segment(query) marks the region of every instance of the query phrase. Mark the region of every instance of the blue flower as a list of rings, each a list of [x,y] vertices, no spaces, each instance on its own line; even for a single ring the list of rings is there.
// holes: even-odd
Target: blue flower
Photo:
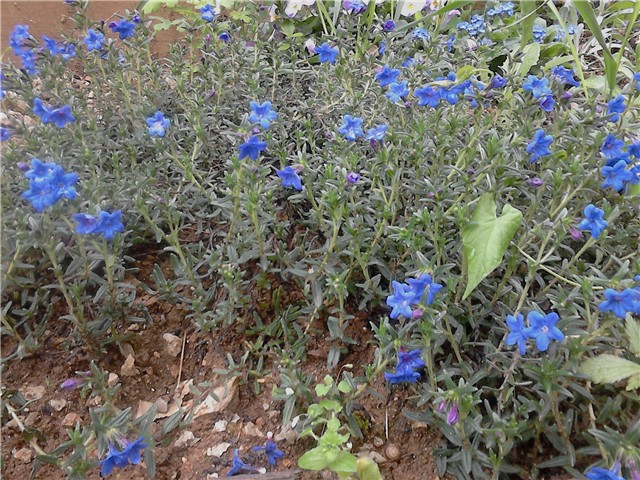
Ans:
[[[383,23],[383,29],[388,32],[394,30],[396,26],[395,22],[392,20],[388,20]]]
[[[414,301],[411,303],[420,303],[426,291],[427,293],[426,305],[430,305],[433,303],[435,296],[444,286],[433,282],[430,274],[423,274],[416,278],[410,278],[407,282],[414,294]]]
[[[449,37],[446,44],[446,48],[448,52],[451,52],[452,50],[455,39],[455,34],[452,33]]]
[[[635,313],[638,309],[637,296],[636,290],[628,288],[620,292],[612,289],[607,289],[604,291],[606,300],[602,302],[598,305],[598,309],[602,312],[610,311],[619,318],[625,318],[627,312]]]
[[[524,329],[524,333],[530,338],[535,339],[538,350],[542,351],[546,351],[551,340],[562,341],[564,338],[564,334],[555,326],[560,317],[554,312],[544,315],[534,311],[528,314],[527,319],[530,326]]]
[[[57,202],[59,198],[56,191],[52,187],[48,179],[38,179],[29,181],[29,189],[21,194],[22,197],[30,201],[37,212],[42,212],[46,208],[52,206]]]
[[[526,148],[526,152],[532,154],[530,160],[531,164],[540,158],[551,154],[549,148],[554,138],[550,135],[546,135],[546,133],[543,129],[539,129],[535,134],[532,142],[529,143]]]
[[[546,35],[546,30],[544,27],[540,26],[534,26],[532,30],[533,38],[534,42],[538,43],[542,43],[543,40]]]
[[[21,61],[22,67],[29,75],[33,75],[36,73],[35,58],[34,52],[31,50],[23,50],[20,54]]]
[[[25,172],[25,177],[31,180],[48,180],[50,179],[54,169],[58,165],[54,163],[48,163],[44,162],[34,157],[31,161],[31,169]]]
[[[597,238],[603,230],[607,227],[608,223],[604,218],[604,211],[596,207],[592,204],[588,204],[583,211],[585,218],[579,223],[578,227],[582,230],[590,231],[593,237]]]
[[[244,463],[239,457],[239,450],[235,449],[232,461],[232,468],[228,471],[226,476],[229,477],[233,476],[243,471],[259,472],[260,470],[253,466]]]
[[[207,3],[204,7],[200,8],[201,17],[203,21],[209,22],[213,22],[216,14],[215,10],[213,6]]]
[[[48,119],[53,109],[47,108],[39,98],[35,98],[34,103],[33,112],[40,117],[43,123],[48,123]]]
[[[230,41],[230,37],[228,32],[223,32],[219,34],[219,39],[224,42],[227,43]]]
[[[77,193],[75,189],[75,185],[78,181],[79,177],[76,173],[65,173],[64,169],[61,166],[55,165],[50,175],[49,182],[53,190],[56,192],[57,200],[63,197],[71,200],[77,198]]]
[[[384,40],[380,42],[378,49],[379,55],[383,56],[385,54],[386,50],[386,40],[385,42]]]
[[[510,2],[499,3],[492,8],[487,11],[487,15],[491,17],[501,15],[503,14],[507,16],[514,16],[514,3],[509,1]]]
[[[476,14],[472,16],[472,17],[468,22],[464,21],[457,24],[458,29],[466,31],[470,35],[474,37],[485,33],[485,26],[486,28],[485,19],[481,16]]]
[[[284,169],[276,171],[278,177],[282,178],[282,187],[292,187],[300,191],[302,190],[301,180],[298,174],[295,169],[290,166],[286,166]]]
[[[416,64],[416,63],[415,59],[411,57],[407,57],[403,63],[402,62],[402,67],[405,68],[411,68],[415,66]]]
[[[102,46],[105,41],[105,37],[104,34],[93,29],[89,29],[85,38],[84,41],[88,51],[97,50],[101,50]]]
[[[278,116],[277,112],[273,110],[271,102],[267,101],[261,104],[255,101],[251,101],[250,106],[251,112],[248,119],[251,123],[259,123],[262,128],[267,129],[270,127],[270,123],[276,120]]]
[[[421,353],[419,349],[415,349],[410,352],[406,352],[402,351],[398,352],[398,361],[395,373],[384,372],[384,378],[392,384],[397,384],[405,382],[414,383],[420,378],[420,373],[414,371],[416,369],[423,368],[425,365],[424,361],[419,357]]]
[[[623,156],[622,148],[624,147],[624,141],[616,139],[614,134],[608,134],[605,139],[601,148],[601,151],[605,156],[609,160]]]
[[[441,97],[441,93],[440,89],[434,88],[430,86],[422,86],[424,87],[417,88],[414,92],[415,97],[418,98],[418,106],[428,106],[433,108],[437,107],[440,101]]]
[[[11,132],[9,129],[2,127],[0,127],[0,142],[3,142],[7,140],[11,137]]]
[[[544,111],[548,112],[552,111],[555,105],[555,101],[552,95],[548,95],[541,97],[538,102],[540,106]]]
[[[359,174],[355,172],[351,172],[346,176],[347,183],[352,184],[356,184],[360,179],[360,174]]]
[[[359,117],[353,117],[350,115],[345,115],[343,118],[343,125],[339,126],[338,132],[343,135],[347,140],[351,141],[355,141],[359,137],[363,135],[362,127],[363,119]]]
[[[607,105],[607,115],[612,115],[610,119],[611,122],[617,122],[621,116],[619,114],[624,112],[626,108],[624,101],[624,97],[622,95],[618,95],[617,97],[609,101]]]
[[[517,316],[507,315],[506,321],[510,331],[506,338],[505,343],[507,345],[512,345],[517,344],[521,355],[526,354],[526,343],[528,336],[524,332],[525,327],[524,322],[524,318],[522,314],[518,314]]]
[[[60,52],[60,48],[57,43],[55,39],[48,37],[43,35],[42,37],[45,49],[53,56],[57,56]]]
[[[106,240],[112,240],[116,232],[124,233],[124,226],[121,221],[122,217],[121,210],[117,210],[112,213],[105,211],[101,211],[98,217],[98,221],[92,233],[98,234],[102,234]]]
[[[421,352],[419,349],[415,349],[409,352],[401,351],[398,352],[398,367],[407,367],[415,369],[424,368],[425,364],[421,357]]]
[[[428,42],[432,39],[429,33],[425,29],[418,27],[416,27],[412,32],[412,37],[415,39],[424,40],[422,41]]]
[[[488,87],[490,89],[498,89],[506,87],[507,81],[505,78],[498,74],[497,74],[492,77]]]
[[[366,140],[374,141],[378,141],[378,142],[383,140],[386,134],[389,125],[384,124],[380,124],[368,130],[365,136]]]
[[[557,66],[552,69],[552,76],[556,78],[560,81],[562,85],[569,85],[579,87],[581,83],[574,79],[574,73],[573,69],[569,69],[562,66]]]
[[[624,478],[618,475],[616,471],[595,467],[594,467],[585,473],[585,476],[590,480],[625,480]]]
[[[392,307],[392,311],[390,314],[390,318],[394,319],[401,315],[407,318],[411,318],[412,314],[411,306],[415,301],[415,292],[410,286],[396,281],[392,281],[392,286],[394,291],[393,294],[386,298],[386,305]]]
[[[415,383],[420,378],[420,374],[409,368],[397,368],[395,373],[384,372],[384,378],[392,384],[398,384],[406,382],[411,383]]]
[[[167,129],[170,124],[170,120],[164,117],[163,113],[161,111],[157,111],[154,115],[147,118],[146,122],[148,126],[148,132],[150,136],[155,137],[164,137]]]
[[[128,21],[124,19],[120,19],[119,22],[110,22],[109,27],[113,33],[118,33],[121,40],[131,37],[135,35],[135,31],[136,23]]]
[[[90,234],[94,233],[96,227],[98,222],[97,218],[91,215],[83,214],[79,213],[73,215],[73,218],[78,224],[75,231],[80,234]]]
[[[633,156],[637,159],[640,159],[640,141],[638,141],[628,146],[628,153]]]
[[[540,79],[533,75],[529,75],[526,80],[523,84],[522,88],[526,91],[530,91],[536,99],[547,95],[551,95],[552,91],[548,87],[549,80],[544,77]]]
[[[76,56],[76,46],[73,44],[64,44],[60,46],[60,52],[59,52],[62,59],[66,61]]]
[[[617,191],[624,190],[626,182],[633,180],[634,176],[632,172],[626,170],[627,164],[625,160],[620,160],[612,166],[605,166],[601,168],[601,172],[605,179],[602,185],[602,188],[610,187]]]
[[[270,465],[275,466],[278,460],[284,457],[284,452],[277,449],[277,445],[275,441],[268,440],[264,446],[257,446],[253,447],[253,451],[256,452],[264,450],[267,456],[267,460]]]
[[[43,123],[53,123],[59,128],[63,128],[67,123],[71,123],[76,120],[75,116],[71,114],[70,105],[65,105],[49,112],[46,122],[43,117]]]
[[[144,439],[142,437],[130,443],[123,439],[124,448],[121,452],[115,448],[113,444],[109,444],[109,450],[106,458],[100,462],[101,468],[100,475],[104,477],[109,475],[112,472],[113,468],[122,468],[127,466],[130,464],[136,464],[140,463],[141,459],[140,451],[146,447],[147,445],[143,443]]]
[[[393,83],[389,86],[389,90],[385,95],[388,99],[394,103],[398,102],[407,95],[410,93],[407,87],[407,81],[403,81],[399,83]]]
[[[261,151],[266,149],[267,143],[256,136],[251,136],[245,143],[239,146],[239,159],[242,159],[248,157],[252,160],[256,161],[259,155]]]
[[[14,55],[20,56],[22,52],[23,42],[30,37],[28,25],[16,25],[10,36],[10,41],[9,43],[13,51]]]
[[[375,75],[375,79],[379,82],[382,87],[389,85],[395,82],[398,77],[402,72],[398,69],[393,69],[387,65],[386,65]]]
[[[319,63],[327,63],[334,64],[338,55],[339,51],[337,47],[332,47],[326,42],[314,49],[319,56]]]
[[[636,88],[639,92],[640,90],[640,72],[636,72],[633,77],[636,82]]]

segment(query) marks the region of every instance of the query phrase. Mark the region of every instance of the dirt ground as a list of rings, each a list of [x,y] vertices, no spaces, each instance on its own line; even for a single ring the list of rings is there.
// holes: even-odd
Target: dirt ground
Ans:
[[[122,384],[115,401],[119,408],[132,407],[134,412],[141,411],[160,399],[171,408],[177,385],[182,386],[191,379],[195,385],[207,381],[219,386],[224,379],[213,370],[228,368],[227,353],[237,362],[245,349],[245,336],[233,326],[219,329],[210,335],[197,334],[182,305],[173,305],[151,297],[140,288],[138,299],[147,304],[153,323],[128,329],[133,335],[123,350],[135,360],[134,366],[128,365],[122,352],[112,343],[105,354],[97,357],[81,350],[67,347],[68,323],[64,320],[50,321],[42,346],[32,357],[8,362],[3,373],[3,389],[19,391],[33,402],[18,416],[24,425],[38,431],[38,444],[48,452],[68,439],[66,431],[77,422],[85,426],[89,420],[89,408],[97,403],[95,399],[80,398],[80,390],[63,391],[58,386],[77,372],[87,371],[92,358],[102,371],[112,372],[113,381]],[[224,477],[230,466],[234,448],[240,448],[241,456],[246,463],[268,468],[263,455],[253,452],[251,447],[265,443],[267,431],[286,438],[279,439],[278,446],[286,455],[274,470],[283,471],[296,468],[297,459],[313,445],[312,440],[285,433],[281,424],[283,402],[272,400],[271,389],[277,378],[277,369],[267,363],[264,368],[273,373],[259,380],[261,393],[255,394],[253,383],[244,372],[229,390],[230,403],[220,411],[202,415],[183,430],[176,429],[162,439],[159,432],[163,419],[154,421],[156,446],[157,479],[199,479]],[[440,440],[439,434],[425,425],[409,421],[400,411],[408,405],[409,390],[397,390],[389,397],[385,381],[381,378],[373,387],[385,401],[368,394],[358,399],[360,412],[370,421],[363,440],[354,440],[354,452],[370,451],[386,458],[389,446],[397,446],[402,454],[398,459],[380,464],[385,480],[438,479],[431,452]],[[15,423],[4,418],[2,435],[2,477],[8,479],[59,479],[66,478],[58,468],[46,464],[34,473],[32,451]],[[353,376],[362,375],[362,367],[372,361],[375,347],[370,342],[371,334],[363,314],[355,321],[351,336],[357,335],[359,341],[340,363],[354,365]],[[308,344],[317,347],[301,368],[319,382],[327,374],[326,359],[321,353],[329,350],[323,331],[318,331]],[[125,479],[148,479],[144,464],[115,471],[110,478]],[[139,259],[134,266],[140,269],[136,277],[142,283],[153,284],[149,277],[156,257]],[[10,338],[2,337],[2,356],[8,356],[16,347]],[[325,477],[314,472],[303,472],[299,478],[306,480]],[[89,479],[100,479],[97,466],[87,475]],[[171,344],[163,336],[168,333],[180,340]],[[385,422],[388,417],[388,438],[385,434]],[[223,449],[219,457],[211,449]],[[187,402],[193,395],[187,394],[182,401]]]

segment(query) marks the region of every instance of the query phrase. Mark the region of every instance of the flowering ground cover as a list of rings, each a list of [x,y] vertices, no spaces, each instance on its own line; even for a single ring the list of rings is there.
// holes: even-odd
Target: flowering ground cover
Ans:
[[[2,471],[4,477],[65,478],[358,478],[362,480],[429,478],[640,478],[640,116],[639,3],[569,2],[372,1],[204,2],[147,1],[125,16],[94,23],[86,17],[86,1],[67,2],[76,27],[64,38],[32,38],[27,25],[16,25],[2,69]],[[149,48],[156,31],[176,27],[185,37],[162,58],[154,58]],[[170,19],[157,16],[160,4],[174,11]]]

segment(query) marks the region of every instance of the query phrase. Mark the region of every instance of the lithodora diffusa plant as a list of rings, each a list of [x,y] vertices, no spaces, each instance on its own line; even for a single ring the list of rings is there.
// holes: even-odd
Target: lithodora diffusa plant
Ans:
[[[636,52],[624,40],[615,90],[606,89],[603,75],[589,70],[575,50],[585,32],[570,4],[552,11],[488,2],[485,11],[456,9],[469,2],[433,2],[425,10],[416,2],[365,3],[316,1],[292,5],[242,2],[217,10],[201,5],[180,21],[185,35],[160,62],[152,59],[152,22],[135,13],[105,25],[90,23],[85,14],[86,2],[71,2],[78,28],[62,41],[40,43],[21,25],[12,34],[11,45],[22,64],[3,64],[3,101],[10,123],[3,131],[3,335],[11,335],[20,346],[9,356],[20,358],[38,350],[46,326],[59,317],[72,325],[76,343],[101,351],[121,342],[128,323],[152,318],[136,300],[137,288],[125,281],[136,246],[160,244],[170,261],[171,276],[156,266],[148,290],[185,305],[195,328],[203,332],[230,325],[249,335],[273,320],[260,317],[252,306],[254,287],[280,283],[294,291],[273,329],[273,349],[284,351],[291,340],[298,350],[286,354],[302,362],[310,332],[324,332],[329,344],[327,369],[335,369],[360,339],[352,334],[358,311],[369,312],[377,356],[366,372],[380,376],[385,364],[387,385],[414,400],[405,415],[439,427],[444,436],[438,468],[459,478],[546,476],[550,469],[561,468],[577,478],[606,470],[616,476],[637,474],[637,389],[622,390],[619,384],[593,386],[592,380],[624,378],[584,368],[590,358],[608,354],[638,365],[620,317],[640,315],[638,193],[640,149],[639,93]],[[336,393],[335,405],[318,416],[325,430],[311,432],[321,447],[330,449],[313,463],[347,474],[357,466],[344,447],[348,435],[358,435]],[[303,15],[319,15],[318,37],[307,41],[295,31]],[[136,463],[137,449],[121,442],[107,455]],[[310,380],[297,372],[286,377],[309,397]],[[533,45],[519,42],[520,24],[533,28]],[[350,387],[362,394],[373,379],[366,376]],[[289,401],[287,419],[301,403]]]

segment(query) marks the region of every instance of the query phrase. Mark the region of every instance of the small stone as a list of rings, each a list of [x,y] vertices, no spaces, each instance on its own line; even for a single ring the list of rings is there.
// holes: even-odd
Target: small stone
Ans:
[[[27,401],[30,402],[36,400],[38,400],[43,397],[46,391],[46,387],[41,385],[39,386],[27,386],[22,389],[21,388],[21,392]]]
[[[181,433],[179,438],[174,442],[174,447],[179,448],[186,447],[187,445],[195,443],[196,439],[192,431],[186,430]]]
[[[53,399],[49,401],[49,405],[56,411],[59,412],[63,410],[67,404],[67,401],[64,399]]]
[[[142,401],[139,401],[138,407],[135,418],[137,419],[138,418],[145,415],[154,404],[151,402],[149,402],[141,400]]]
[[[170,333],[165,333],[162,338],[165,342],[165,351],[169,356],[176,357],[181,353],[182,346],[182,342],[180,338]]]
[[[249,423],[246,423],[243,429],[244,434],[249,436],[260,437],[264,437],[264,433],[253,423],[251,422],[247,422]]]
[[[24,421],[24,425],[27,426],[33,426],[40,419],[41,415],[37,412],[30,412]]]
[[[384,445],[384,440],[378,437],[374,437],[373,441],[373,445],[378,448]]]
[[[79,415],[75,413],[70,413],[66,415],[62,421],[61,425],[65,427],[72,427],[76,425],[76,423],[80,421],[81,419]]]
[[[271,405],[267,402],[264,402],[262,405],[263,410],[265,411],[269,410],[270,406]]]
[[[128,355],[125,361],[120,370],[121,375],[126,376],[134,376],[139,374],[139,371],[135,367],[135,360],[132,355]]]
[[[157,398],[156,403],[158,413],[166,413],[168,410],[168,406],[167,401],[162,398]]]
[[[231,445],[232,444],[225,442],[223,442],[213,447],[208,448],[206,452],[206,455],[210,457],[220,457],[228,450]]]
[[[110,372],[108,376],[108,382],[107,382],[109,387],[112,387],[117,384],[119,380],[119,376],[115,373],[114,372]]]
[[[88,402],[87,401],[88,406],[94,407],[99,406],[102,404],[102,397],[99,395],[96,396],[91,398],[90,398]]]
[[[27,448],[22,448],[18,450],[13,452],[13,457],[22,462],[27,464],[32,462],[33,456],[33,452],[31,449]]]
[[[223,432],[226,430],[228,422],[225,420],[218,420],[214,425],[214,431],[219,432]]]

